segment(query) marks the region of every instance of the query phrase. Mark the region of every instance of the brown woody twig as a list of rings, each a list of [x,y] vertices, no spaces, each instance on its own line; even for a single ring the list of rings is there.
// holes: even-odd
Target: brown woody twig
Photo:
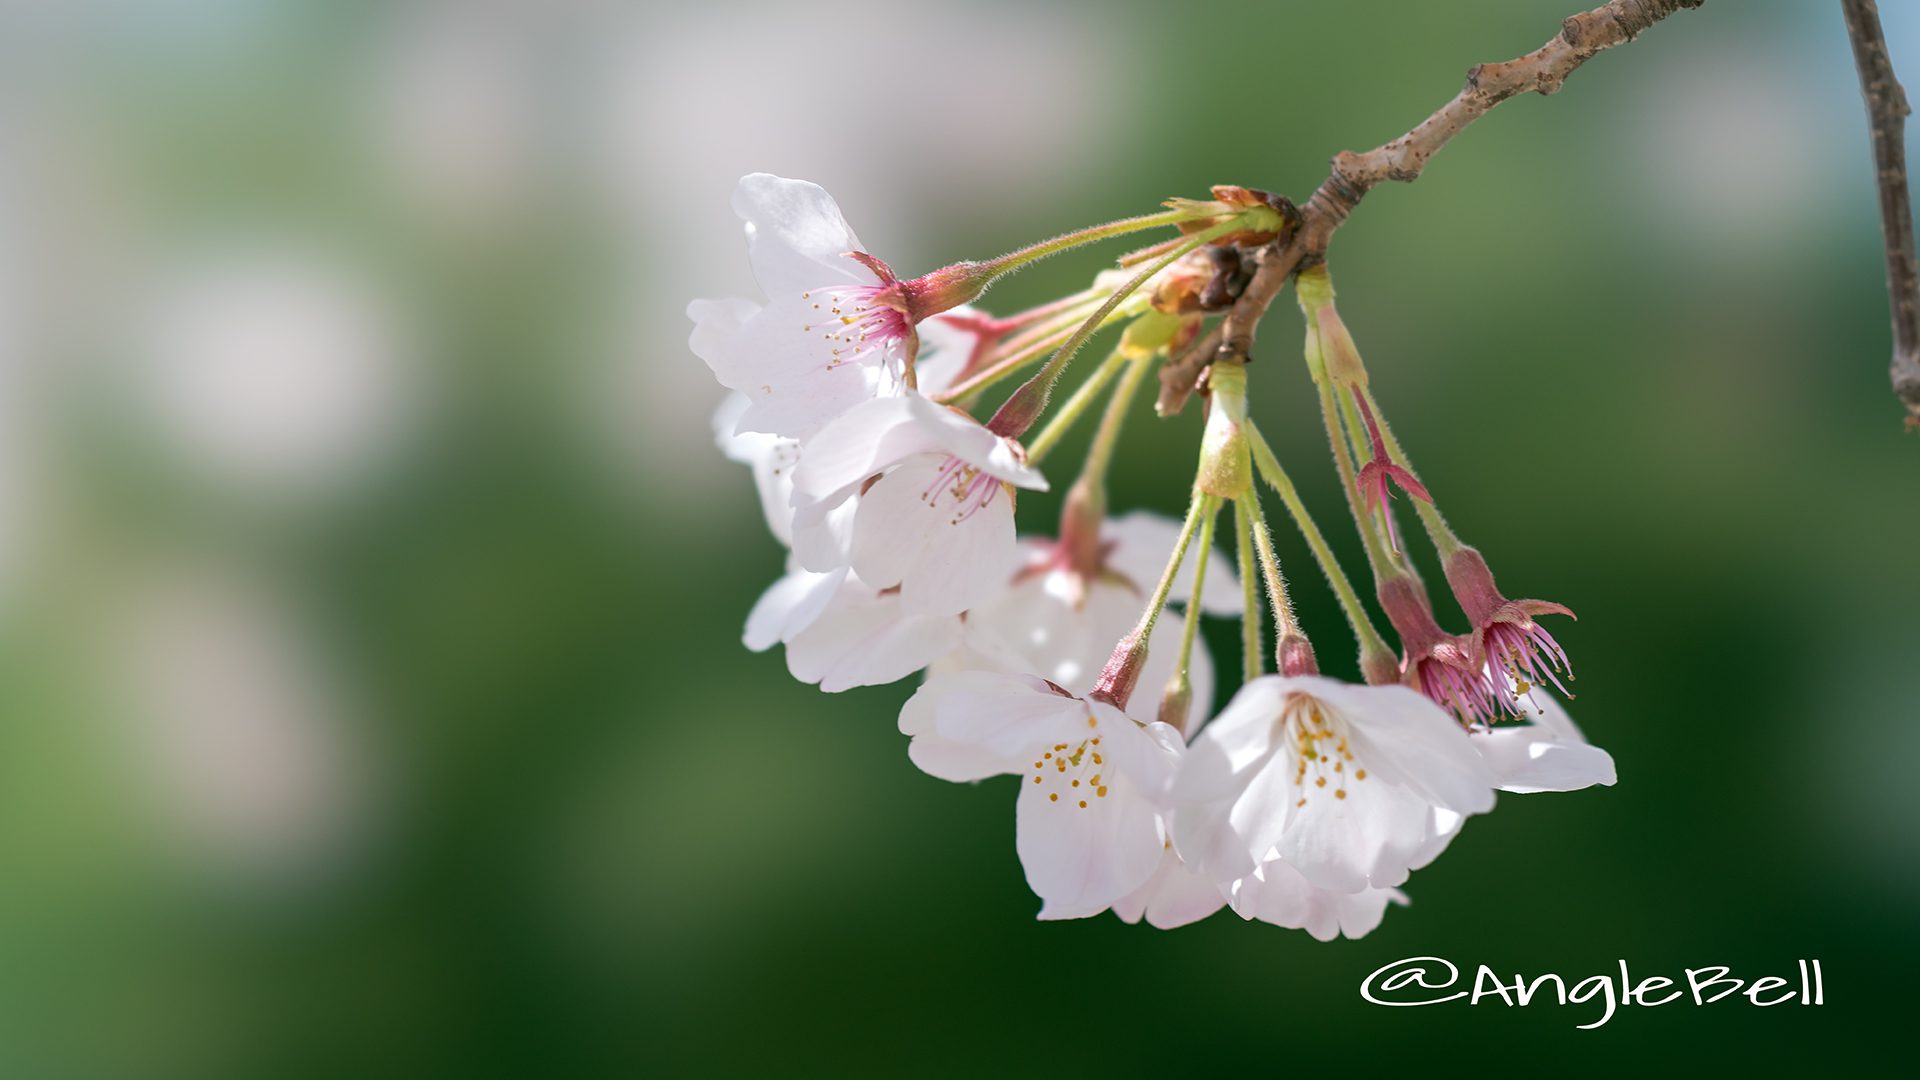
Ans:
[[[1303,225],[1284,240],[1262,249],[1255,275],[1225,319],[1217,358],[1243,361],[1250,355],[1257,323],[1297,269],[1323,257],[1331,237],[1369,190],[1386,180],[1410,182],[1418,178],[1427,163],[1454,136],[1501,102],[1522,92],[1554,93],[1572,71],[1598,52],[1631,40],[1648,27],[1681,9],[1698,7],[1704,0],[1614,0],[1565,20],[1558,35],[1531,53],[1503,62],[1478,65],[1469,71],[1465,86],[1451,101],[1401,137],[1362,154],[1344,150],[1333,158],[1331,173],[1302,208]],[[1910,225],[1908,251],[1912,251]]]
[[[1896,394],[1908,409],[1907,427],[1920,429],[1920,270],[1916,267],[1915,240],[1904,154],[1904,121],[1911,111],[1903,89],[1892,70],[1875,0],[1842,0],[1842,7],[1867,108],[1883,224],[1893,336],[1891,379]]]

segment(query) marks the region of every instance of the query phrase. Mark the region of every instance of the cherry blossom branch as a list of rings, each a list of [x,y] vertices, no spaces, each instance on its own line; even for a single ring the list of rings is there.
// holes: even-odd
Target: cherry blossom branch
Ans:
[[[1698,7],[1704,0],[1614,0],[1563,21],[1560,33],[1537,50],[1508,61],[1477,65],[1468,72],[1465,86],[1452,100],[1400,137],[1364,153],[1342,151],[1333,158],[1330,174],[1301,209],[1301,228],[1259,252],[1259,268],[1226,317],[1218,356],[1243,360],[1250,355],[1258,322],[1297,268],[1323,258],[1331,237],[1369,190],[1385,181],[1413,182],[1429,161],[1456,135],[1500,103],[1523,92],[1554,94],[1573,71],[1599,52],[1634,39],[1641,32],[1680,9]]]
[[[1907,427],[1920,429],[1920,265],[1916,261],[1915,240],[1904,151],[1904,121],[1911,111],[1904,91],[1893,70],[1874,0],[1841,0],[1868,116],[1884,232],[1893,339],[1890,373],[1894,391],[1908,411]]]

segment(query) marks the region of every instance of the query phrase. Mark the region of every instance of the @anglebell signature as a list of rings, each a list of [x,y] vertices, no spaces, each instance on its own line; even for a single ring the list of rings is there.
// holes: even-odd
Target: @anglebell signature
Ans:
[[[1509,1007],[1525,1007],[1537,1001],[1559,1005],[1595,1003],[1602,1013],[1591,1022],[1575,1025],[1585,1031],[1607,1024],[1620,1006],[1658,1006],[1687,1001],[1699,1007],[1738,995],[1752,1005],[1762,1007],[1790,1004],[1824,1006],[1823,973],[1820,960],[1798,960],[1797,979],[1768,974],[1749,980],[1734,976],[1729,965],[1711,965],[1685,969],[1679,978],[1656,975],[1634,978],[1625,959],[1620,960],[1618,974],[1595,974],[1573,981],[1551,973],[1529,977],[1516,973],[1504,977],[1486,964],[1479,965],[1468,988],[1462,989],[1460,968],[1442,957],[1426,956],[1400,959],[1373,971],[1360,985],[1360,995],[1371,1004],[1396,1007],[1436,1005],[1464,1000],[1467,1005],[1478,1005],[1494,999]]]

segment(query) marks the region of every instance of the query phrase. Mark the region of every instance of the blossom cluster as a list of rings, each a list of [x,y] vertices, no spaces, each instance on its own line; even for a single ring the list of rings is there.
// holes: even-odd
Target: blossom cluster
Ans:
[[[760,173],[742,179],[733,197],[763,300],[695,300],[690,346],[731,393],[713,420],[720,450],[751,469],[769,530],[788,550],[786,570],[747,614],[744,642],[756,651],[782,645],[792,675],[829,693],[926,674],[898,717],[912,763],[941,780],[1017,777],[1016,849],[1044,920],[1115,914],[1170,929],[1229,907],[1242,918],[1302,929],[1322,940],[1370,932],[1409,878],[1503,792],[1561,791],[1614,782],[1612,758],[1587,742],[1555,698],[1571,679],[1566,651],[1536,617],[1572,613],[1556,603],[1505,598],[1480,554],[1454,535],[1387,425],[1322,266],[1294,279],[1307,330],[1304,358],[1396,651],[1386,643],[1248,412],[1245,360],[1212,351],[1206,324],[1233,304],[1259,249],[1297,223],[1284,199],[1235,187],[1215,188],[1213,200],[1171,200],[1166,211],[1082,230],[985,262],[962,262],[907,280],[865,249],[822,188]],[[1109,477],[1129,405],[1148,372],[1197,367],[1207,418],[1185,516],[1108,512]],[[1295,617],[1254,478],[1276,494],[1306,538],[1356,637],[1360,682],[1326,676]],[[994,279],[1033,260],[1114,236],[1170,226],[1179,236],[1130,253],[1079,293],[1002,318],[973,305]],[[1052,536],[1016,531],[1018,493],[1049,489],[1041,464],[1065,431],[1104,400],[1103,416]],[[1445,632],[1396,523],[1395,488],[1412,504],[1470,629]],[[1199,627],[1202,616],[1243,620],[1243,684],[1215,716],[1215,670]],[[1118,325],[1112,352],[1064,403],[1051,393],[1082,345]],[[974,410],[994,385],[1039,365],[983,422]],[[1237,560],[1215,549],[1216,524],[1230,521]],[[1265,611],[1273,620],[1272,674],[1261,632]]]

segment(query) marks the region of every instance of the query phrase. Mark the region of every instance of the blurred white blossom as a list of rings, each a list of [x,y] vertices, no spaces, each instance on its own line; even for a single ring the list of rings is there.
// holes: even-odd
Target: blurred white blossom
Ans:
[[[364,275],[315,251],[268,245],[186,260],[159,275],[137,339],[136,363],[127,387],[135,407],[167,453],[197,478],[251,493],[308,496],[353,479],[384,456],[411,417],[417,377],[403,343],[389,296]]]
[[[350,853],[368,823],[368,756],[356,737],[347,700],[287,603],[267,585],[222,569],[168,567],[122,598],[109,651],[109,681],[121,752],[129,757],[138,795],[149,806],[169,849],[187,870],[240,882],[310,881]]]

